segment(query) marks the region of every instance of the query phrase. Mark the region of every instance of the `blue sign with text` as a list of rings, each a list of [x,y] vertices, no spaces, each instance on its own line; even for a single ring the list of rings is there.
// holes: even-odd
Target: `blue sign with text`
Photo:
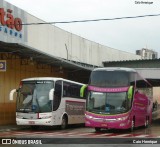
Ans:
[[[6,60],[0,60],[0,71],[6,71]]]

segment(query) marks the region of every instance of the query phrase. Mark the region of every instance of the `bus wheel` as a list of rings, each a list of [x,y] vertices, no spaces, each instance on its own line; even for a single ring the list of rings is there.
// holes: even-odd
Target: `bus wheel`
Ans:
[[[95,127],[95,131],[98,132],[102,131],[101,130],[101,128],[97,127]]]
[[[132,119],[130,131],[133,132],[135,125],[135,121],[136,120]]]
[[[68,124],[68,121],[67,116],[63,116],[61,125],[61,129],[66,129]]]
[[[145,124],[145,128],[148,128],[149,126],[149,117],[146,117]]]

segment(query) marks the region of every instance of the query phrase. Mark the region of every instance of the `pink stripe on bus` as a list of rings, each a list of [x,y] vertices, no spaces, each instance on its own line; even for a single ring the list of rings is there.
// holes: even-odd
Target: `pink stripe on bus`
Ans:
[[[88,86],[88,90],[90,90],[98,92],[124,92],[128,91],[128,88],[130,87],[126,87],[112,88],[103,88],[92,86]]]

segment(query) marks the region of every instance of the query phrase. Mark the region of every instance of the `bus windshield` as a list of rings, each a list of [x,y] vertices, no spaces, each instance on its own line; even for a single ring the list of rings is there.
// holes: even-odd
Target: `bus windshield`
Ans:
[[[87,99],[87,111],[99,114],[117,114],[127,112],[131,106],[131,100],[130,102],[127,98],[127,92],[108,93],[97,92],[89,91]]]
[[[49,99],[49,92],[53,87],[53,81],[23,81],[21,86],[18,91],[17,98],[17,112],[26,112],[24,113],[31,112],[40,113],[47,112],[51,112],[52,110],[52,105],[50,100]]]
[[[131,73],[123,71],[109,71],[101,70],[99,71],[92,71],[90,78],[89,85],[95,86],[98,87],[123,87],[128,86],[131,84],[129,83],[131,76],[130,78]]]

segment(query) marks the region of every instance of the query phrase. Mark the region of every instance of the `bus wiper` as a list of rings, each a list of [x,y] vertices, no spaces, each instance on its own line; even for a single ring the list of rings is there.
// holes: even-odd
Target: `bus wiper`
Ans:
[[[30,100],[30,102],[26,104],[27,105],[23,107],[25,108],[18,109],[21,110],[22,109],[23,113],[26,113],[31,112],[31,108],[27,108],[30,106],[31,107],[32,100],[31,102]]]
[[[126,109],[116,109],[116,112],[121,113],[126,111]]]
[[[34,88],[33,92],[34,90],[33,94],[32,99],[32,102],[34,98],[35,99],[38,107],[38,110],[37,111],[41,112],[41,111],[38,100],[37,95],[37,86],[35,82]],[[33,96],[34,96],[34,97],[33,98]],[[33,109],[32,110],[33,112]]]
[[[41,112],[41,111],[38,100],[37,95],[37,91],[36,94],[36,101],[38,108],[39,112]],[[35,89],[37,89],[36,83],[35,85]]]
[[[41,111],[39,104],[37,97],[37,94],[36,96],[36,100],[39,111],[40,113]]]

